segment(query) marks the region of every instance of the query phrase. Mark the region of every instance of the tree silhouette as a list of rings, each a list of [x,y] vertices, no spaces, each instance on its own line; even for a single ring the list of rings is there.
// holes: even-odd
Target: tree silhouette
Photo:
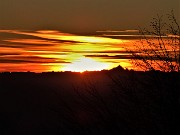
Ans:
[[[169,21],[164,21],[162,16],[157,15],[157,17],[152,19],[153,20],[150,25],[151,29],[150,30],[143,28],[145,29],[140,29],[140,33],[142,37],[139,42],[135,45],[136,52],[130,51],[135,58],[135,60],[133,60],[133,64],[138,68],[148,71],[149,70],[158,70],[166,72],[174,72],[172,71],[180,72],[180,27],[176,18],[172,10],[171,13],[167,15],[167,20]]]

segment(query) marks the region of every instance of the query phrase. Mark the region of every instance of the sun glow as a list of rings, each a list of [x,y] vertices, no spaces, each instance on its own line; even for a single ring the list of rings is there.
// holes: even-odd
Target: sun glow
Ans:
[[[106,63],[100,62],[90,58],[82,57],[77,60],[67,65],[63,68],[61,69],[64,71],[70,71],[77,72],[92,71],[99,71],[105,69],[106,69],[110,66]]]
[[[0,45],[0,71],[30,71],[34,72],[61,71],[73,71],[77,72],[92,71],[99,71],[105,69],[110,69],[119,65],[120,64],[123,66],[122,62],[125,56],[121,59],[119,59],[119,56],[122,52],[122,55],[129,55],[124,53],[124,46],[131,46],[130,40],[119,39],[93,35],[91,36],[86,35],[86,36],[71,34],[67,33],[63,33],[59,31],[49,30],[32,31],[4,30],[0,30],[0,35],[1,32],[15,34],[19,35],[24,35],[24,37],[16,38],[11,38],[11,37],[3,39],[2,47]],[[34,66],[23,66],[29,64]]]

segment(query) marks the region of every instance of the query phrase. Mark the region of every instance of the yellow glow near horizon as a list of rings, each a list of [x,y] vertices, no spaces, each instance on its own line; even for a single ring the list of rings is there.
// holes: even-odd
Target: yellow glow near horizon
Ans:
[[[60,70],[65,71],[72,71],[77,72],[92,71],[99,71],[105,69],[106,69],[110,66],[106,63],[100,62],[90,58],[82,57],[77,60],[67,65],[63,68]]]
[[[116,44],[121,43],[121,40],[109,38],[102,37],[88,36],[59,36],[59,39],[64,40],[68,40],[80,42],[96,43],[112,43]]]
[[[4,69],[8,69],[8,71],[33,71],[37,72],[44,71],[73,71],[77,72],[92,71],[99,71],[105,69],[110,69],[119,65],[119,64],[127,68],[127,64],[122,63],[123,60],[120,60],[115,57],[114,60],[112,56],[120,55],[121,51],[123,52],[125,50],[123,47],[132,46],[129,40],[111,38],[107,37],[93,36],[85,36],[77,35],[55,31],[47,31],[41,30],[43,31],[33,31],[35,32],[27,31],[5,31],[9,33],[19,34],[23,35],[30,36],[30,38],[13,38],[15,39],[8,38],[3,41],[8,42],[11,46],[15,46],[15,48],[9,47],[0,47],[0,51],[3,55],[0,57],[6,62],[10,62],[7,64],[5,63],[1,65],[0,71],[4,71]],[[24,66],[26,64],[34,64],[33,68]],[[18,64],[20,66],[14,66],[14,64]],[[37,37],[32,39],[32,36]]]

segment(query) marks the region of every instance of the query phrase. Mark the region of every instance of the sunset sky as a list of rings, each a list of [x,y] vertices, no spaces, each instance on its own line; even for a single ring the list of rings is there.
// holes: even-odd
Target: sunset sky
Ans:
[[[138,33],[138,26],[145,27],[149,25],[149,23],[156,14],[164,14],[168,13],[173,9],[176,16],[180,19],[179,0],[102,0],[0,0],[0,71],[32,71],[36,72],[51,71],[65,71],[67,70],[76,71],[95,70],[110,69],[120,64],[124,67],[130,68],[131,66],[128,60],[131,58],[130,54],[126,53],[125,48],[131,48],[134,43],[139,36]]]

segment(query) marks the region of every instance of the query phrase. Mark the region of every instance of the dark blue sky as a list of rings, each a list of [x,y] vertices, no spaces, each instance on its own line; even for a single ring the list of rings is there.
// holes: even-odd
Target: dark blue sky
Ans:
[[[0,0],[0,29],[24,29],[28,30],[37,29],[55,29],[71,33],[76,32],[80,33],[93,32],[97,30],[111,30],[134,29],[138,26],[143,26],[149,23],[153,17],[157,14],[167,14],[173,9],[176,15],[180,16],[179,12],[180,4],[179,0]]]

